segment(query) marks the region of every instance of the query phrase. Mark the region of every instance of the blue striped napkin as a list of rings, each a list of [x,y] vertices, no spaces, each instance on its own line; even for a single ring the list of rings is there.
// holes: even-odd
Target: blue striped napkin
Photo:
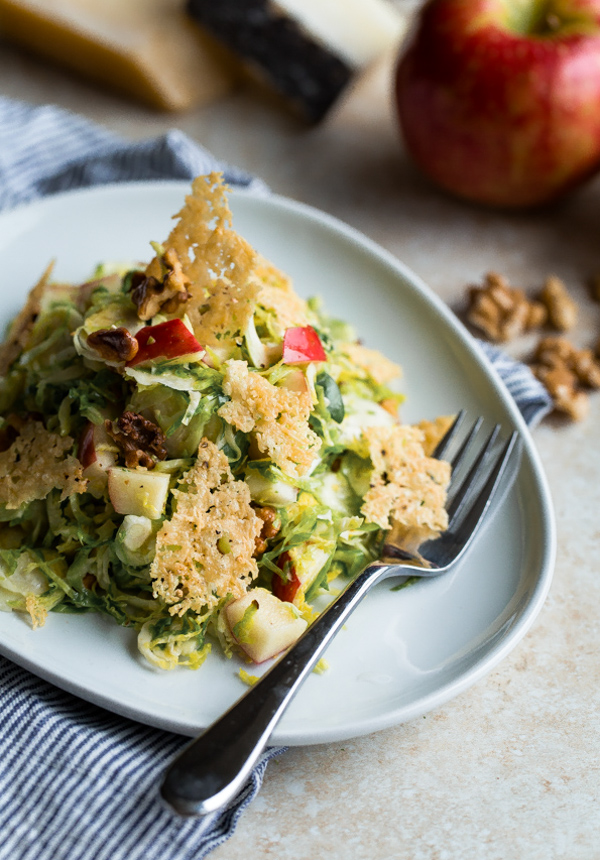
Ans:
[[[199,820],[181,819],[161,805],[156,790],[166,765],[188,740],[117,717],[56,688],[0,656],[0,860],[200,860],[231,835],[242,812],[258,792],[268,761],[284,750],[272,748],[265,753],[242,791],[226,809]],[[0,209],[60,191],[114,181],[189,178],[214,170],[223,170],[227,183],[266,192],[264,183],[235,168],[221,163],[179,131],[133,145],[81,118],[51,106],[35,107],[0,98]],[[549,396],[526,367],[507,358],[500,350],[482,345],[530,424],[541,418],[551,407]]]

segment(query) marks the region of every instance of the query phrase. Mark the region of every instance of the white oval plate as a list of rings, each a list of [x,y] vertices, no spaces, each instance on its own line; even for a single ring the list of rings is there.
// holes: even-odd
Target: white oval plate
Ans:
[[[418,278],[386,251],[344,224],[316,210],[280,197],[259,197],[236,191],[232,199],[235,228],[268,258],[291,275],[301,296],[321,295],[331,313],[352,322],[366,345],[378,348],[403,366],[406,403],[401,412],[408,422],[464,410],[522,432],[523,458],[514,484],[465,561],[452,574],[393,593],[386,582],[368,596],[327,651],[328,672],[311,676],[288,710],[272,740],[280,744],[310,744],[350,738],[409,720],[442,704],[490,671],[522,638],[541,607],[550,585],[555,551],[555,532],[548,490],[537,455],[521,416],[474,342],[439,299]],[[144,723],[192,736],[210,723],[246,690],[237,674],[242,664],[213,653],[201,669],[166,672],[151,669],[137,654],[135,633],[100,615],[51,615],[43,628],[32,632],[22,615],[0,613],[0,652],[40,676],[92,702]],[[3,285],[0,295],[0,323],[5,325],[21,306],[27,292],[52,257],[56,259],[56,279],[82,281],[99,261],[147,260],[151,254],[149,240],[164,240],[170,229],[170,216],[181,208],[187,182],[120,184],[58,195],[0,215],[0,243]]]

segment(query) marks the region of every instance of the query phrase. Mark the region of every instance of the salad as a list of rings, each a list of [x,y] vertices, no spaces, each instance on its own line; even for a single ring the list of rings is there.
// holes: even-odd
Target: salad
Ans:
[[[401,369],[377,351],[363,345],[349,326],[327,315],[317,299],[306,301],[295,293],[289,278],[257,253],[232,227],[227,192],[219,174],[197,177],[169,236],[160,244],[152,241],[153,257],[147,265],[102,265],[85,284],[54,282],[50,266],[10,327],[0,351],[0,610],[23,612],[34,628],[44,624],[49,613],[101,612],[136,630],[140,652],[157,667],[200,666],[213,646],[261,663],[293,644],[316,615],[314,600],[376,559],[389,535],[411,549],[447,528],[445,505],[450,465],[430,456],[451,418],[405,426],[397,414],[403,398],[392,387]]]

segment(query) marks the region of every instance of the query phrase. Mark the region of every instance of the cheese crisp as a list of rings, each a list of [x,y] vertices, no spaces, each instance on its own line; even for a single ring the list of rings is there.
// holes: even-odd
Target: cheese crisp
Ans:
[[[425,436],[419,428],[399,425],[391,428],[371,427],[364,432],[373,469],[371,476],[371,485],[365,496],[361,511],[367,522],[372,522],[384,529],[390,529],[393,521],[403,527],[425,530],[424,538],[431,538],[448,527],[445,505],[446,490],[450,476],[449,463],[435,460],[426,456],[423,447]]]
[[[182,477],[173,492],[175,508],[172,517],[164,522],[156,537],[156,554],[150,569],[154,595],[168,604],[170,614],[182,615],[189,610],[201,613],[228,596],[241,597],[258,573],[258,565],[254,557],[255,543],[261,531],[262,522],[251,506],[250,490],[245,482],[234,480],[227,459],[214,443],[204,439],[200,445],[196,462]]]
[[[227,365],[223,381],[223,391],[231,399],[218,410],[218,414],[237,429],[247,434],[254,433],[258,449],[269,457],[286,473],[293,477],[306,472],[317,456],[322,440],[310,427],[309,422],[312,404],[309,392],[290,391],[272,384],[267,379],[249,371],[246,361],[230,361]]]
[[[0,609],[25,613],[34,628],[48,622],[52,612],[100,612],[137,631],[139,650],[154,666],[198,668],[213,646],[262,662],[291,645],[318,613],[313,601],[336,580],[348,580],[379,555],[389,532],[423,540],[447,527],[445,505],[450,466],[430,456],[450,419],[434,419],[413,427],[403,424],[397,412],[403,398],[391,387],[401,369],[383,354],[359,342],[348,325],[325,315],[318,302],[297,296],[289,277],[256,252],[233,228],[226,190],[218,173],[196,178],[168,237],[153,237],[147,265],[100,266],[84,284],[53,284],[49,266],[14,322],[0,353]]]
[[[35,500],[44,500],[51,491],[58,490],[62,501],[74,493],[84,493],[87,486],[81,463],[70,453],[73,448],[73,441],[71,437],[48,432],[40,421],[28,421],[19,429],[19,433],[8,449],[0,453],[0,504],[8,511],[17,509]]]

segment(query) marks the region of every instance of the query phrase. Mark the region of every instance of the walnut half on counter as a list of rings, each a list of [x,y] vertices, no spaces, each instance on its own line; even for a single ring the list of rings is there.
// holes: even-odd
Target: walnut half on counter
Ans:
[[[586,417],[589,409],[588,395],[582,388],[600,389],[600,366],[589,349],[578,350],[563,337],[547,337],[540,340],[533,358],[532,369],[537,378],[545,385],[553,399],[556,410],[565,414],[573,420],[581,420]]]
[[[490,340],[499,343],[504,343],[532,330],[546,326],[560,332],[571,330],[577,324],[578,307],[563,281],[554,275],[548,276],[536,300],[529,299],[523,290],[511,287],[506,278],[494,272],[490,272],[485,276],[483,286],[467,288],[469,304],[466,315],[467,321]],[[573,420],[581,420],[587,415],[589,408],[588,394],[584,389],[600,389],[600,365],[591,349],[578,349],[562,336],[545,336],[540,340],[529,363],[536,377],[546,387],[554,402],[555,409]],[[600,341],[595,353],[600,357]]]
[[[481,331],[491,340],[499,343],[508,341],[531,329],[538,328],[545,324],[548,312],[542,303],[529,300],[523,290],[511,287],[503,276],[495,272],[488,272],[485,277],[483,286],[479,287],[473,286],[468,289],[469,305],[467,312],[467,321]]]

